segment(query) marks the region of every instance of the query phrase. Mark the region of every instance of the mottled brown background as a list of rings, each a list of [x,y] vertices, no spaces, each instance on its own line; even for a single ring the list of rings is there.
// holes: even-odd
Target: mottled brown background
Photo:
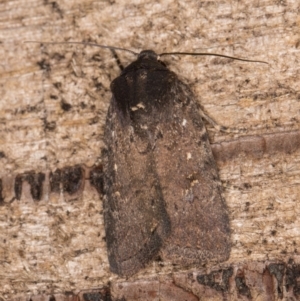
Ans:
[[[44,41],[88,41],[128,48],[133,50],[152,49],[158,52],[173,51],[204,51],[268,61],[270,65],[246,63],[211,57],[169,57],[165,60],[172,70],[181,75],[190,85],[209,115],[220,124],[237,129],[232,133],[217,132],[208,126],[211,141],[214,147],[230,213],[232,232],[232,251],[229,261],[220,266],[257,261],[298,259],[300,240],[300,176],[299,116],[300,106],[300,50],[300,4],[298,0],[182,1],[78,1],[1,0],[0,7],[0,174],[4,184],[4,203],[0,208],[0,296],[4,298],[75,291],[99,287],[111,280],[113,284],[120,280],[109,272],[104,238],[101,197],[90,187],[87,180],[84,191],[75,199],[45,194],[42,201],[34,203],[25,186],[21,201],[8,202],[14,197],[12,188],[14,176],[25,171],[48,171],[61,167],[82,164],[89,167],[99,163],[104,121],[110,98],[109,83],[120,72],[116,62],[109,50],[81,46],[24,44],[25,40]],[[173,267],[154,264],[136,276],[142,279],[169,273]],[[125,66],[135,58],[120,52],[121,61]],[[208,266],[203,270],[209,272],[212,267]]]

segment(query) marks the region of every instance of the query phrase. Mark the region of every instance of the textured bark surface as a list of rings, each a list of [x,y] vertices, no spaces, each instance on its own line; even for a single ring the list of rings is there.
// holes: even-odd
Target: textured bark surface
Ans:
[[[249,1],[115,1],[7,1],[0,2],[0,98],[0,203],[0,298],[24,300],[73,299],[83,298],[84,290],[101,289],[102,300],[109,300],[109,289],[113,300],[175,300],[174,294],[181,300],[201,300],[243,299],[274,300],[284,298],[298,298],[300,223],[299,215],[300,131],[299,121],[300,101],[299,1]],[[170,57],[165,59],[168,67],[182,77],[190,85],[199,101],[211,117],[220,124],[237,130],[231,133],[217,132],[208,125],[208,131],[224,188],[224,196],[229,209],[232,234],[232,251],[228,262],[218,266],[207,265],[187,271],[174,271],[173,267],[156,262],[126,282],[109,272],[102,215],[101,187],[93,185],[101,174],[100,159],[104,123],[110,98],[109,84],[120,73],[115,58],[109,50],[81,46],[24,44],[25,40],[46,41],[88,41],[128,48],[133,50],[152,49],[157,52],[174,51],[205,51],[269,61],[270,65],[246,63],[211,57]],[[124,66],[134,60],[131,55],[118,53]],[[88,295],[86,301],[98,296]],[[70,291],[75,295],[64,295]]]
[[[252,261],[247,263],[233,265],[218,269],[205,274],[199,271],[189,272],[178,272],[171,274],[157,275],[138,280],[120,281],[114,281],[108,286],[99,287],[95,289],[84,290],[71,293],[43,295],[23,295],[19,297],[12,298],[11,300],[25,301],[29,300],[38,301],[91,301],[95,300],[104,301],[116,301],[120,300],[141,301],[158,301],[160,300],[173,301],[223,300],[299,300],[300,296],[300,289],[298,280],[300,273],[300,265],[291,260],[287,263],[281,262],[267,262],[265,263]]]

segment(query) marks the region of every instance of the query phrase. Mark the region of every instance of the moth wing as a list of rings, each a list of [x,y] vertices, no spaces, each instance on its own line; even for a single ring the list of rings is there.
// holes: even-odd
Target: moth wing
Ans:
[[[109,109],[104,137],[107,147],[103,155],[104,181],[104,218],[109,259],[111,270],[117,274],[129,276],[135,273],[146,265],[159,251],[165,238],[169,235],[170,229],[169,218],[165,209],[165,204],[155,171],[152,151],[147,142],[147,139],[140,139],[135,135],[132,126],[124,123],[123,116],[119,109],[113,96]]]
[[[217,170],[204,124],[199,113],[199,107],[189,87],[175,78],[171,91],[173,103],[168,114],[172,114],[173,121],[163,122],[168,119],[163,117],[160,126],[160,139],[156,140],[154,152],[156,171],[159,179],[167,210],[172,226],[171,234],[167,239],[161,252],[162,258],[175,264],[186,265],[204,262],[209,260],[222,261],[227,260],[230,254],[230,230],[229,219],[226,205],[222,195],[222,189]]]

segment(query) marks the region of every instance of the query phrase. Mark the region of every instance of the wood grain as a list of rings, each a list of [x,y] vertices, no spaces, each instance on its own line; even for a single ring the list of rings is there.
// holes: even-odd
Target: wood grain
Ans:
[[[125,282],[109,272],[102,217],[102,202],[97,190],[90,185],[88,171],[99,164],[102,145],[103,126],[110,98],[110,82],[120,73],[112,52],[102,49],[80,46],[31,44],[23,41],[89,41],[128,48],[133,50],[152,49],[157,52],[174,51],[204,51],[268,61],[270,65],[246,63],[211,57],[171,57],[164,59],[170,68],[188,82],[209,115],[220,124],[237,130],[230,133],[218,132],[208,126],[210,140],[213,144],[224,189],[224,195],[229,208],[232,232],[232,251],[229,261],[221,266],[196,267],[190,272],[204,275],[233,266],[233,283],[240,267],[246,265],[261,277],[254,283],[248,276],[243,279],[251,294],[244,293],[243,298],[255,297],[253,290],[278,279],[274,276],[264,276],[265,268],[253,268],[258,265],[269,266],[269,261],[297,267],[299,263],[300,225],[298,204],[300,194],[299,103],[299,40],[299,0],[283,1],[272,0],[258,1],[125,1],[41,1],[5,0],[0,3],[0,71],[0,176],[3,188],[3,198],[0,210],[0,296],[5,299],[38,297],[71,292],[76,295],[79,291],[111,286],[113,298],[119,298],[115,286]],[[64,193],[47,193],[47,176],[43,198],[37,202],[32,199],[28,183],[24,181],[21,199],[15,200],[14,184],[16,176],[31,171],[45,173],[77,165],[87,170],[84,186],[73,198]],[[149,282],[155,276],[168,277],[161,283],[174,283],[175,273],[189,273],[155,263],[127,282],[134,287],[137,281]],[[290,274],[283,273],[283,296],[297,295],[292,288]],[[271,285],[271,293],[260,295],[261,300],[275,300],[281,296]],[[131,62],[135,58],[125,53],[118,53],[123,64]],[[222,299],[237,296],[225,297],[213,289],[206,298]],[[193,290],[185,283],[179,285],[187,293]],[[294,267],[294,280],[299,276]],[[193,293],[199,300],[202,293]]]

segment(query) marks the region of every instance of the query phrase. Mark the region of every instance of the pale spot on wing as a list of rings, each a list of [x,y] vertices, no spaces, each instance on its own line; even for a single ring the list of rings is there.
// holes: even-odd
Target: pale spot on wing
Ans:
[[[192,157],[191,153],[187,153],[187,160],[193,159],[192,158]]]

